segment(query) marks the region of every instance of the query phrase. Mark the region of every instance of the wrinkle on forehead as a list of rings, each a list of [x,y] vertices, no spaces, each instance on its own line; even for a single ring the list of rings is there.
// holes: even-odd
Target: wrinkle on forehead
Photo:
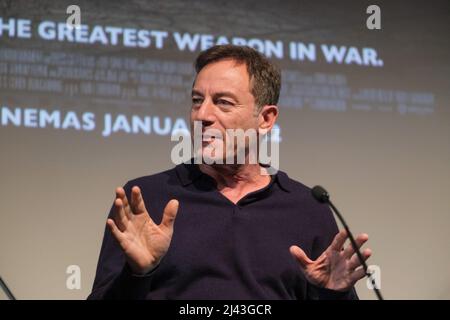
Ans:
[[[198,89],[205,89],[198,86],[199,75],[202,81],[201,85],[203,86],[205,81],[208,88],[212,84],[208,81],[210,77],[214,77],[214,82],[220,82],[217,84],[226,86],[234,89],[239,91],[243,93],[249,93],[253,96],[251,90],[253,83],[253,79],[250,80],[246,64],[243,62],[236,61],[235,59],[225,59],[206,65],[199,73],[196,77],[193,84],[193,88]],[[220,71],[221,75],[219,76],[213,73],[211,73],[211,69],[219,69],[217,68],[224,69]],[[245,70],[245,72],[235,71],[237,70]],[[206,73],[208,77],[204,79]],[[243,76],[247,82],[243,80]],[[245,83],[247,87],[244,87]]]

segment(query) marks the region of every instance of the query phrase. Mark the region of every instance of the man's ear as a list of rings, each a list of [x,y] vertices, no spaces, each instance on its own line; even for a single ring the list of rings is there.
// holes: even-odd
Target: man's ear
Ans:
[[[279,112],[278,107],[275,105],[266,105],[261,108],[261,109],[258,115],[258,127],[260,134],[264,134],[270,131],[276,122]]]

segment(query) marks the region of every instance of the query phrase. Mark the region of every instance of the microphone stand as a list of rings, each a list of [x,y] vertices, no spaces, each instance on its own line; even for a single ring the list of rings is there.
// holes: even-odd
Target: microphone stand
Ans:
[[[317,186],[312,189],[312,193],[315,199],[322,203],[327,203],[331,207],[333,211],[337,216],[346,231],[349,238],[351,244],[358,258],[361,263],[364,270],[365,274],[371,282],[372,285],[378,300],[384,300],[379,289],[378,289],[376,285],[375,280],[372,276],[372,273],[368,272],[368,267],[362,255],[350,230],[343,217],[338,210],[330,200],[328,192],[322,187]]]
[[[12,300],[16,300],[16,299],[12,293],[9,289],[8,287],[1,277],[0,278],[0,285],[5,293],[11,301]]]

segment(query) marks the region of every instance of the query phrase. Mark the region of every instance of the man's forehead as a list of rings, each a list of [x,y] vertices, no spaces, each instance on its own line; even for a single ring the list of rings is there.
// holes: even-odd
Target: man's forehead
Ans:
[[[200,71],[196,78],[193,86],[193,90],[201,92],[206,90],[211,91],[249,91],[250,83],[247,69],[245,63],[240,63],[234,60],[223,60],[206,65],[201,71]]]

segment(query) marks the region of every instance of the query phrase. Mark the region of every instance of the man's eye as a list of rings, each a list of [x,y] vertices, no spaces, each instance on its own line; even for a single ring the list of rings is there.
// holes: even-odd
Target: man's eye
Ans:
[[[195,105],[200,105],[202,103],[202,99],[200,98],[192,98],[192,104]]]
[[[222,105],[228,106],[232,106],[235,104],[227,100],[222,99],[218,99],[220,100],[217,100],[217,104]]]

